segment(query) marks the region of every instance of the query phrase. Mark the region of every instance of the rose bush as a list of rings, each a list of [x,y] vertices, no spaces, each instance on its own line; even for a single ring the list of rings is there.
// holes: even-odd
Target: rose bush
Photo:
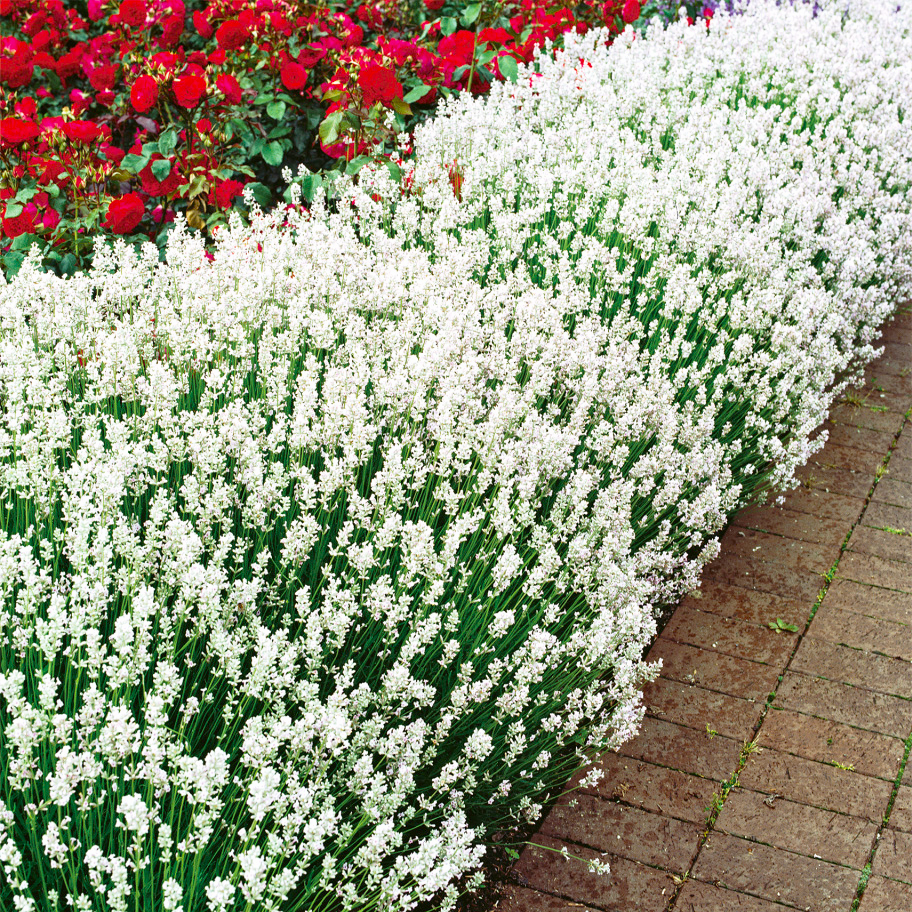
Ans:
[[[261,206],[279,201],[283,170],[357,169],[366,159],[385,160],[393,170],[401,164],[396,138],[422,120],[440,99],[464,90],[483,95],[494,80],[514,78],[517,62],[527,62],[542,43],[607,21],[614,30],[636,19],[637,2],[494,0],[472,3],[456,0],[428,4],[348,1],[307,8],[292,0],[143,0],[1,0],[6,28],[0,42],[0,208],[17,232],[0,238],[3,267],[14,272],[29,246],[38,240],[46,251],[45,264],[64,274],[89,263],[94,241],[107,235],[109,206],[121,195],[140,194],[145,212],[129,238],[137,242],[152,238],[162,249],[176,213],[182,213],[193,228],[208,232],[244,203],[236,191],[250,182]],[[53,228],[32,212],[31,201],[44,192],[57,215]],[[89,157],[73,146],[95,126],[106,139]],[[205,119],[212,126],[202,136],[197,124]]]

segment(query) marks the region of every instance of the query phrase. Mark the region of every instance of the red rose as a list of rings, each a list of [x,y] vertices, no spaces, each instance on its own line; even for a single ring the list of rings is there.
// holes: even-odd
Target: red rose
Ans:
[[[85,53],[85,46],[80,44],[74,47],[56,61],[56,65],[54,69],[59,78],[63,80],[76,75],[79,70],[81,61]]]
[[[244,185],[240,182],[231,178],[220,183],[215,189],[215,201],[218,208],[222,210],[226,210],[231,208],[233,200],[242,194]]]
[[[304,87],[307,81],[308,74],[306,69],[298,63],[291,61],[287,61],[281,68],[281,80],[283,85],[290,90],[298,90]]]
[[[42,172],[38,179],[38,185],[45,186],[54,183],[59,187],[64,187],[67,181],[66,170],[66,166],[63,162],[52,160],[44,163]]]
[[[33,226],[32,217],[24,210],[16,216],[2,219],[2,235],[8,238],[12,239],[24,234],[31,233]]]
[[[11,89],[20,88],[28,84],[32,77],[34,69],[33,63],[24,61],[20,59],[13,58],[3,61],[2,76],[2,80]]]
[[[445,0],[424,0],[424,4],[426,8],[430,11],[439,11],[443,7]]]
[[[630,24],[636,21],[640,16],[641,8],[638,0],[626,0],[621,13],[622,19],[626,24]]]
[[[106,142],[101,144],[100,151],[106,160],[118,165],[119,165],[127,153],[123,150]]]
[[[207,39],[211,37],[213,33],[213,27],[204,13],[196,10],[193,14],[193,23],[201,37]]]
[[[36,115],[37,109],[37,104],[34,98],[30,96],[26,96],[15,103],[14,109],[16,114],[22,117],[28,118],[32,118]]]
[[[227,103],[236,105],[241,103],[242,99],[242,90],[236,78],[229,74],[220,74],[216,80],[216,88],[224,96]]]
[[[166,177],[160,181],[156,178],[152,170],[152,164],[165,158],[157,152],[139,174],[143,192],[150,196],[170,196],[180,187],[183,182],[181,175],[173,160],[171,169]]]
[[[40,129],[35,123],[14,118],[5,118],[0,121],[0,145],[15,145],[33,140],[39,135]]]
[[[216,40],[219,47],[227,51],[236,50],[244,46],[248,39],[249,35],[248,31],[236,20],[229,20],[221,24],[216,32]]]
[[[76,121],[65,123],[62,128],[65,135],[71,142],[79,142],[87,144],[95,142],[102,134],[101,128],[96,124],[90,121]]]
[[[476,36],[472,31],[460,30],[442,39],[438,46],[438,53],[456,66],[467,65],[472,62],[475,51]]]
[[[73,88],[69,94],[69,98],[74,116],[79,117],[89,108],[92,102],[92,96],[78,89]]]
[[[366,107],[370,107],[378,101],[388,107],[395,98],[403,99],[403,88],[393,72],[388,69],[371,61],[360,70],[357,81],[362,91],[363,102]]]
[[[503,45],[511,43],[514,39],[510,32],[503,28],[487,28],[480,31],[478,37],[479,43],[487,43]]]
[[[178,105],[188,109],[195,107],[206,91],[206,82],[204,77],[195,74],[191,74],[175,80],[172,86]]]
[[[144,113],[148,111],[156,104],[158,97],[158,85],[155,79],[149,75],[141,75],[134,83],[131,89],[130,96],[131,103],[135,110],[140,113]]]
[[[347,48],[351,48],[360,46],[364,39],[364,29],[359,25],[353,25],[348,29],[344,39],[344,46]]]
[[[44,210],[41,220],[41,224],[46,231],[53,231],[58,225],[61,220],[60,213],[45,204],[46,208]]]
[[[106,218],[103,224],[117,234],[126,234],[132,231],[140,222],[144,213],[144,203],[138,193],[130,193],[130,194],[111,200],[108,207]]]
[[[105,65],[96,67],[89,73],[89,82],[97,92],[113,89],[116,82],[117,70],[117,65]]]
[[[325,48],[319,47],[308,47],[301,50],[297,58],[298,63],[308,69],[313,67],[326,56],[327,52]]]
[[[162,47],[169,48],[177,45],[184,30],[184,20],[182,15],[171,15],[163,20],[161,24],[163,29],[163,33],[158,42]]]
[[[119,7],[118,14],[120,21],[133,28],[138,28],[146,24],[146,5],[144,0],[123,0]]]
[[[375,7],[366,5],[362,3],[356,10],[357,18],[368,25],[374,31],[381,32],[383,21],[382,13]]]

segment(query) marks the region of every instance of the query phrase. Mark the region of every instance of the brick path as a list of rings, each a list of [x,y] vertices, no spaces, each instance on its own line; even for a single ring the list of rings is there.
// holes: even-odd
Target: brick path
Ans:
[[[702,589],[684,599],[648,656],[663,661],[662,677],[646,688],[647,719],[638,738],[599,760],[607,775],[596,789],[574,792],[556,805],[516,865],[497,912],[730,912],[781,912],[789,908],[824,912],[908,912],[912,909],[912,760],[904,770],[912,741],[912,410],[912,310],[908,307],[885,329],[885,354],[868,369],[865,386],[831,411],[829,443],[799,473],[804,485],[787,495],[783,506],[752,507],[739,514],[724,536],[721,556],[705,570]],[[541,848],[567,845],[571,854],[610,861],[610,875],[590,874],[584,863]],[[775,632],[767,625],[777,619],[798,629]]]

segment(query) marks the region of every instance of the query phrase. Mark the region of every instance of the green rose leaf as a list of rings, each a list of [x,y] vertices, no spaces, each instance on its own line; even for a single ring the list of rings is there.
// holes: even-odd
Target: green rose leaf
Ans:
[[[431,91],[432,87],[423,83],[414,87],[405,95],[403,100],[407,104],[411,104],[419,100],[427,95]]]
[[[169,157],[176,147],[177,143],[177,134],[173,129],[169,129],[160,135],[157,146],[159,151],[164,157]]]
[[[318,131],[320,139],[324,145],[331,145],[338,140],[343,113],[340,109],[328,115],[320,125]]]
[[[357,174],[360,169],[370,161],[370,157],[365,155],[360,155],[351,160],[347,165],[345,170],[347,174],[352,175]]]
[[[308,202],[312,202],[316,191],[324,185],[320,174],[316,173],[311,173],[304,176],[301,182],[302,195]]]
[[[254,198],[259,206],[264,208],[269,205],[272,200],[272,195],[269,189],[261,183],[252,183],[247,185],[253,194]]]
[[[160,159],[152,163],[151,170],[153,175],[157,181],[164,181],[169,175],[171,171],[171,161],[167,159]]]
[[[505,79],[511,83],[516,83],[518,74],[518,67],[516,59],[510,55],[503,55],[498,60],[498,64],[500,73]]]
[[[21,234],[12,240],[11,250],[28,251],[34,243],[40,243],[39,238],[33,234]]]
[[[124,156],[120,164],[120,168],[135,174],[143,170],[149,162],[149,155],[140,155],[131,153]]]
[[[266,111],[270,117],[276,120],[281,120],[285,114],[286,108],[285,102],[281,101],[273,101],[267,105]]]
[[[9,281],[16,276],[25,258],[25,253],[11,251],[0,257],[8,279]]]
[[[481,10],[481,3],[473,3],[466,7],[461,18],[462,24],[467,27],[473,24],[477,19]]]
[[[284,151],[281,143],[277,141],[271,141],[262,150],[261,154],[264,161],[268,164],[273,166],[277,166],[281,165],[284,155]]]

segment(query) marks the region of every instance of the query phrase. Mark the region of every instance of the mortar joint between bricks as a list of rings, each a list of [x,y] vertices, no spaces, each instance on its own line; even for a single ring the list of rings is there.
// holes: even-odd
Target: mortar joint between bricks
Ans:
[[[713,795],[713,802],[707,810],[706,824],[688,868],[680,875],[676,875],[673,881],[676,886],[663,912],[674,912],[678,898],[684,886],[691,876],[701,853],[714,829],[728,794],[739,785],[739,777],[751,754],[759,751],[758,737],[765,718],[772,707],[785,675],[809,630],[810,626],[834,579],[840,562],[847,549],[850,539],[871,501],[877,485],[886,473],[891,455],[896,448],[901,434],[912,418],[912,407],[904,415],[903,422],[895,434],[880,465],[860,511],[841,544],[838,556],[832,565],[822,574],[823,584],[816,597],[804,629],[799,635],[773,690],[769,693],[753,730],[751,739],[745,742],[739,754],[738,764],[732,775],[721,783],[721,792]],[[899,776],[895,783],[886,815],[880,826],[869,856],[867,869],[869,873],[880,834],[888,821],[912,744],[912,734],[910,734]],[[851,912],[856,912],[868,878],[863,873]]]

